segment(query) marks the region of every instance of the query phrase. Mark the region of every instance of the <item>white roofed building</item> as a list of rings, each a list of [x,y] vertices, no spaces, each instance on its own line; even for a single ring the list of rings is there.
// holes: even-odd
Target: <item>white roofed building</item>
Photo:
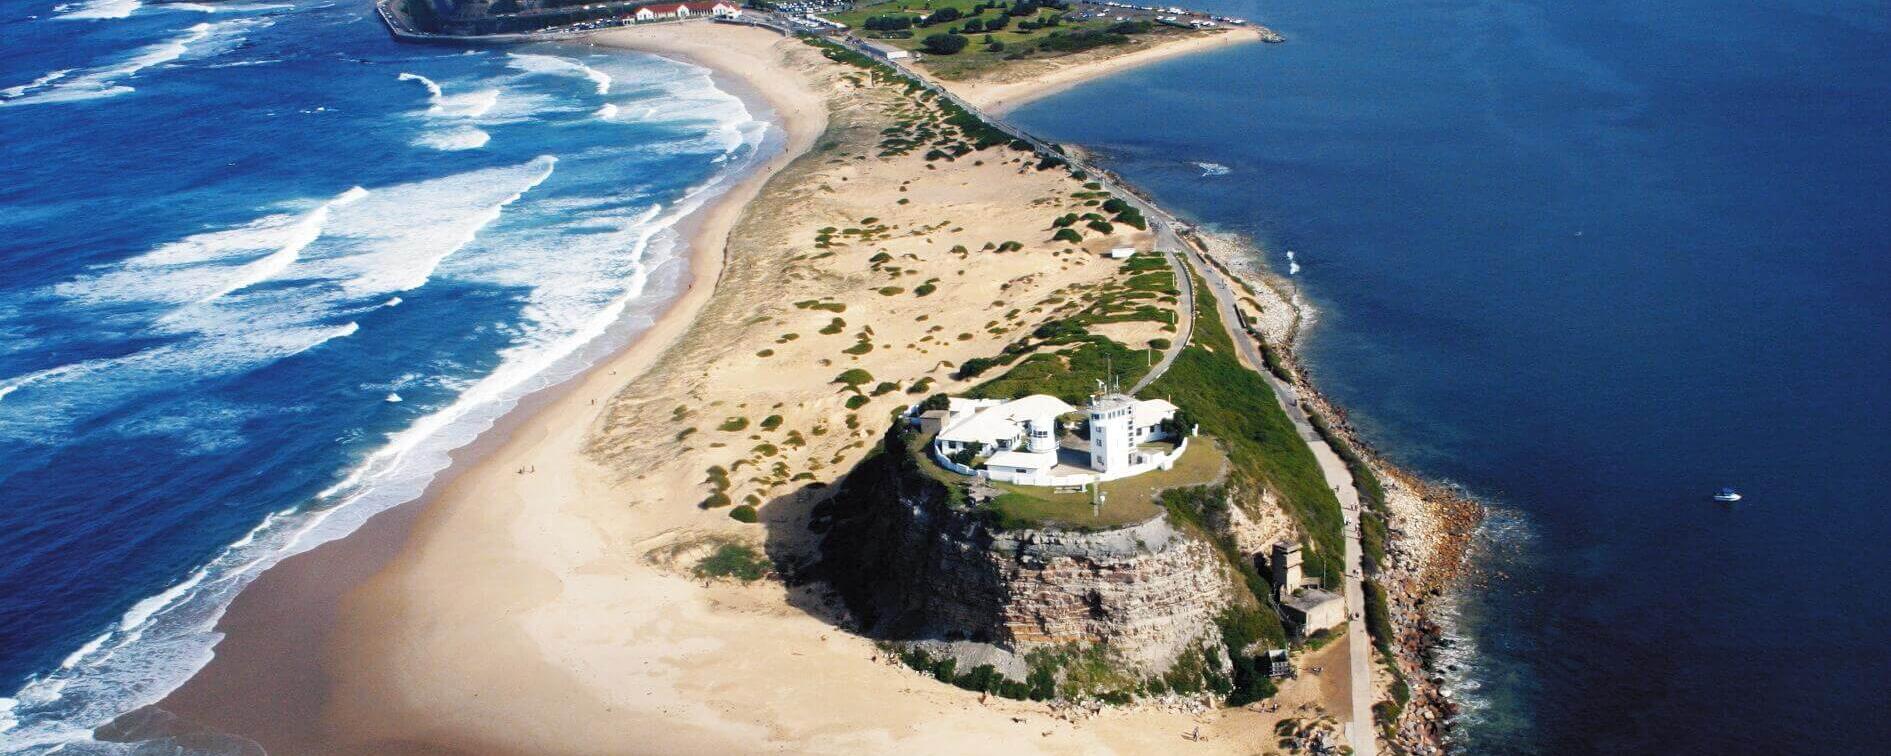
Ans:
[[[1121,393],[1098,396],[1082,411],[1055,397],[1041,394],[1010,400],[951,398],[945,411],[913,412],[913,421],[924,429],[939,428],[931,444],[932,455],[943,465],[956,472],[1026,485],[1081,485],[1132,476],[1155,469],[1168,469],[1186,448],[1186,437],[1169,444],[1159,443],[1184,435],[1169,427],[1178,410],[1174,404],[1162,399],[1139,400]],[[1080,438],[1061,438],[1067,429]]]

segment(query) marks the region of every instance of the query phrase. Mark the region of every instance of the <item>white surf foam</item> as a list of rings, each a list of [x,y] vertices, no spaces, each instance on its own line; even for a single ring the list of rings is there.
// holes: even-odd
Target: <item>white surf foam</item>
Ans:
[[[92,360],[7,380],[0,405],[0,438],[42,444],[57,441],[85,420],[120,408],[154,385],[181,385],[256,369],[356,332],[355,313],[425,284],[439,263],[468,244],[509,205],[550,176],[556,160],[544,157],[515,166],[474,171],[372,190],[356,187],[300,213],[273,213],[243,226],[198,234],[47,289],[44,295],[89,309],[114,328],[162,343],[122,356]]]
[[[168,10],[184,11],[211,14],[251,12],[269,10],[279,10],[293,8],[292,4],[248,3],[219,3],[214,5],[208,4],[184,2],[167,2],[158,7]]]
[[[82,70],[68,69],[48,73],[29,83],[0,90],[0,107],[23,105],[74,102],[116,96],[133,92],[134,88],[119,82],[135,77],[144,70],[177,60],[192,52],[193,47],[214,42],[234,42],[236,33],[253,24],[253,20],[238,19],[229,21],[196,24],[168,40],[143,47],[115,63]]]
[[[596,110],[594,114],[597,118],[604,120],[613,120],[619,115],[619,107],[612,103],[605,103]]]
[[[448,122],[454,125],[424,131],[414,138],[413,145],[443,151],[459,151],[477,149],[485,146],[492,138],[488,132],[469,123],[484,116],[498,104],[500,93],[498,89],[480,89],[464,93],[448,95],[441,84],[423,75],[404,72],[397,75],[400,80],[417,82],[427,89],[429,96],[429,107],[422,115],[431,120]]]
[[[1203,177],[1208,177],[1226,175],[1232,171],[1228,166],[1210,162],[1196,162],[1192,164],[1201,169]]]
[[[139,0],[88,0],[84,2],[59,6],[54,9],[59,14],[55,18],[66,20],[99,20],[127,18],[143,5]]]
[[[584,77],[594,83],[596,95],[609,95],[613,81],[612,76],[581,61],[553,55],[530,53],[509,53],[510,65],[516,69],[535,74],[558,75],[572,75]]]
[[[415,139],[415,145],[442,151],[457,151],[477,149],[486,145],[491,138],[489,133],[475,127],[465,126],[441,130],[425,132]]]
[[[723,190],[736,171],[727,170],[663,207],[609,196],[536,200],[522,209],[532,222],[510,222],[489,230],[500,238],[475,240],[511,205],[550,177],[556,162],[546,157],[519,165],[373,189],[353,203],[329,207],[320,232],[269,285],[235,290],[208,302],[175,303],[176,296],[163,296],[156,306],[167,311],[163,331],[228,341],[253,329],[273,334],[285,326],[323,323],[348,308],[394,306],[402,293],[437,276],[518,287],[529,292],[513,345],[501,351],[498,368],[465,384],[449,376],[425,381],[460,391],[453,401],[389,437],[319,498],[276,513],[176,585],[133,607],[106,634],[68,657],[72,664],[32,678],[0,710],[10,748],[49,750],[89,741],[91,729],[129,710],[158,700],[209,661],[218,637],[213,628],[231,599],[258,574],[285,558],[351,532],[372,514],[416,497],[449,462],[449,452],[473,440],[528,393],[564,380],[626,335],[612,327],[653,317],[661,302],[681,289],[680,242],[672,226]],[[240,250],[204,234],[175,243],[176,273],[257,258],[259,229],[232,229],[252,236]],[[282,240],[316,208],[308,208],[266,224],[273,239]],[[70,296],[97,296],[119,308],[136,303],[131,297],[71,291]],[[11,397],[43,399],[39,383]],[[760,127],[730,126],[736,133],[761,135]],[[86,366],[107,376],[114,365]]]
[[[407,72],[402,72],[396,78],[402,81],[414,81],[419,83],[427,89],[430,95],[430,101],[436,104],[444,95],[442,88],[433,80],[424,76]]]

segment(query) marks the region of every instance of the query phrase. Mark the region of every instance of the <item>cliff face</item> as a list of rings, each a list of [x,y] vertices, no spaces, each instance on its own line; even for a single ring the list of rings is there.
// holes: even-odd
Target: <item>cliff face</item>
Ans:
[[[1232,601],[1232,583],[1211,545],[1177,531],[1164,514],[1132,526],[1105,531],[995,530],[976,509],[955,504],[938,483],[901,474],[896,461],[886,460],[882,470],[860,470],[836,499],[823,549],[824,571],[869,634],[893,640],[979,642],[1018,654],[1036,648],[1104,644],[1128,667],[1145,674],[1166,671],[1181,653],[1216,632],[1214,620]]]

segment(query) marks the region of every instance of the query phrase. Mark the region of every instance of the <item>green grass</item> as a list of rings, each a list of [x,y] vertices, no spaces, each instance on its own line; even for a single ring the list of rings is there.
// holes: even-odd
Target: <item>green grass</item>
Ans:
[[[1090,298],[1086,306],[1069,316],[1042,324],[1026,338],[1007,346],[999,357],[967,359],[958,372],[961,378],[975,377],[992,368],[1017,363],[1005,373],[973,388],[969,393],[973,397],[1014,398],[1036,393],[1051,394],[1073,404],[1087,401],[1100,379],[1113,378],[1125,386],[1134,385],[1150,368],[1150,354],[1088,331],[1092,324],[1141,321],[1171,324],[1177,318],[1172,300],[1176,292],[1174,278],[1161,254],[1143,253],[1129,259],[1121,270],[1127,277],[1103,285],[1086,295]]]
[[[1090,493],[1056,493],[1053,488],[993,482],[993,486],[1005,492],[992,501],[993,525],[1001,529],[1016,529],[1052,526],[1080,530],[1100,530],[1142,522],[1163,511],[1157,497],[1164,491],[1175,488],[1213,484],[1224,475],[1226,458],[1210,438],[1199,437],[1191,441],[1189,448],[1171,470],[1159,470],[1102,484],[1106,504],[1093,515]]]
[[[1343,519],[1336,496],[1327,486],[1316,459],[1278,403],[1265,379],[1240,363],[1207,286],[1197,277],[1197,314],[1191,345],[1184,349],[1168,371],[1146,391],[1151,395],[1167,397],[1200,425],[1203,432],[1221,439],[1238,470],[1259,480],[1279,494],[1282,504],[1311,538],[1306,558],[1309,571],[1322,575],[1343,574]]]

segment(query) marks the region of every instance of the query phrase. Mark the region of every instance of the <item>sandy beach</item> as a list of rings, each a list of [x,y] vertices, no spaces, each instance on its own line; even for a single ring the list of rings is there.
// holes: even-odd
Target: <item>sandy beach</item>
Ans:
[[[1261,42],[1265,33],[1253,26],[1172,37],[1125,54],[1111,49],[1037,61],[1028,61],[983,78],[950,83],[953,91],[988,112],[1002,114],[1029,102],[1062,92],[1090,80],[1159,62],[1237,44]]]
[[[718,538],[756,543],[781,565],[806,555],[805,512],[820,490],[864,456],[890,414],[927,392],[956,390],[951,365],[999,350],[1013,331],[1033,327],[1056,297],[1077,295],[1116,274],[1097,252],[1116,244],[1148,244],[1141,232],[1088,238],[1080,249],[1046,241],[1048,224],[1083,187],[1062,171],[1035,171],[1030,153],[995,148],[950,161],[874,155],[882,127],[918,115],[902,92],[823,59],[815,48],[759,30],[699,23],[603,33],[591,42],[691,59],[768,101],[786,130],[785,150],[704,213],[692,236],[694,284],[640,340],[579,379],[517,410],[421,502],[382,514],[355,535],[286,561],[247,590],[226,615],[216,661],[167,699],[124,723],[176,732],[185,743],[240,736],[277,753],[557,752],[561,753],[832,752],[1110,752],[1166,749],[1199,731],[1199,752],[1251,753],[1277,717],[1242,709],[1196,712],[1139,707],[1074,718],[1037,703],[987,700],[890,662],[872,641],[843,631],[821,596],[769,580],[750,585],[701,582],[687,570]],[[697,504],[710,494],[704,471],[715,465],[735,470],[731,498],[761,503],[761,525],[746,525]],[[881,384],[865,405],[850,409],[832,378],[850,367],[869,371]],[[1312,712],[1330,679],[1290,682],[1276,701]]]

